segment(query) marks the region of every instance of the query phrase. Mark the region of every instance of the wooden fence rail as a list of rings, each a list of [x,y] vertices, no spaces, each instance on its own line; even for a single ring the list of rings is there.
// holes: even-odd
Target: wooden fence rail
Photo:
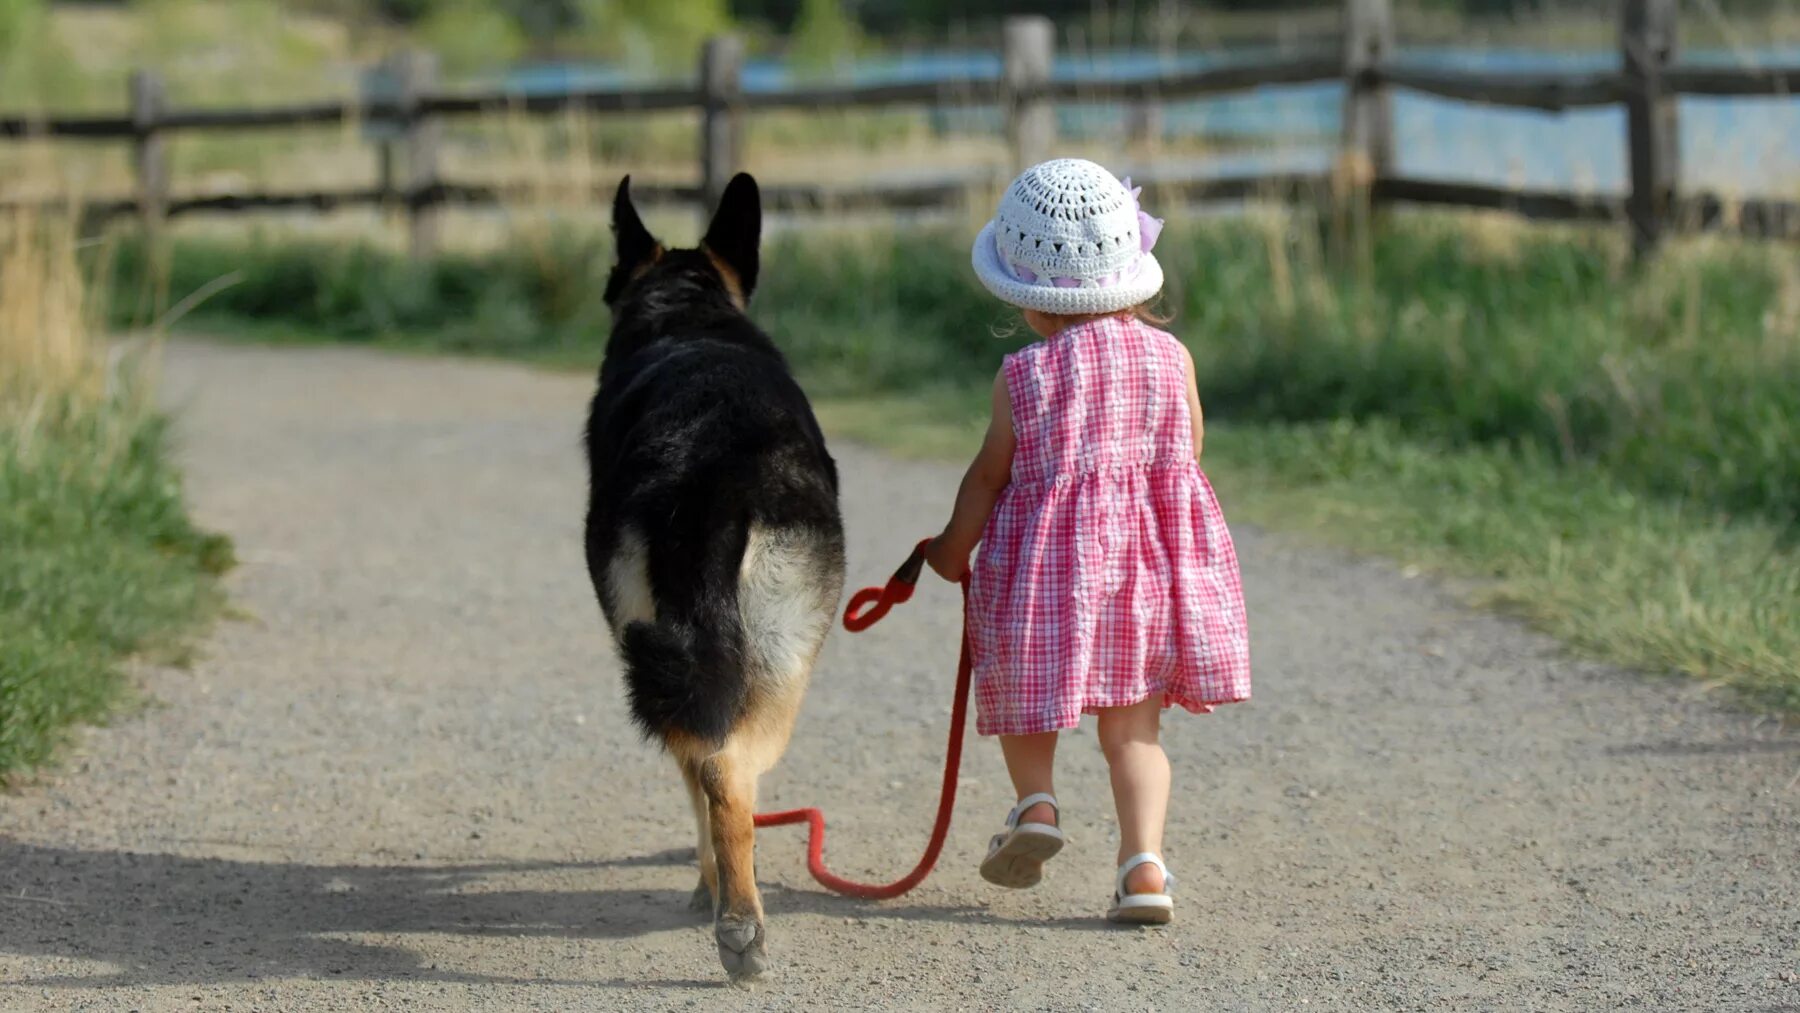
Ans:
[[[883,107],[995,107],[1002,111],[1015,164],[1029,163],[1053,151],[1057,103],[1121,103],[1146,111],[1164,103],[1264,88],[1337,81],[1345,83],[1341,157],[1333,172],[1184,180],[1145,172],[1146,181],[1198,200],[1239,200],[1252,197],[1342,199],[1347,187],[1367,204],[1414,203],[1500,209],[1539,219],[1629,222],[1639,251],[1648,251],[1672,229],[1735,228],[1753,235],[1800,238],[1800,204],[1774,200],[1735,201],[1680,189],[1678,96],[1725,97],[1793,96],[1800,92],[1800,67],[1730,69],[1679,65],[1673,0],[1622,0],[1619,71],[1590,73],[1502,73],[1408,67],[1397,59],[1390,0],[1345,0],[1339,49],[1209,69],[1130,78],[1052,79],[1053,30],[1043,17],[1009,19],[999,77],[745,92],[742,85],[743,44],[731,36],[707,42],[695,86],[628,89],[573,89],[549,93],[436,90],[430,59],[405,54],[389,68],[400,88],[391,99],[367,102],[321,102],[242,109],[170,108],[155,74],[133,74],[130,112],[123,116],[0,116],[0,136],[130,141],[138,183],[133,196],[92,202],[85,209],[93,217],[137,215],[153,228],[168,215],[383,205],[408,209],[415,252],[429,253],[435,241],[434,215],[443,204],[482,204],[528,197],[527,188],[462,185],[442,180],[437,171],[440,125],[448,119],[499,113],[536,116],[577,110],[610,115],[698,109],[701,120],[700,167],[695,185],[642,188],[646,200],[711,202],[740,163],[743,115],[777,109],[863,109]],[[1394,171],[1392,94],[1396,88],[1462,102],[1549,112],[1622,105],[1626,112],[1630,189],[1620,196],[1518,190],[1400,177]],[[383,149],[383,178],[374,186],[328,191],[172,197],[165,142],[170,132],[272,129],[349,124],[387,125],[408,166],[403,181],[392,178],[393,149]],[[955,204],[997,180],[968,177],[903,183],[769,188],[771,206],[795,210],[882,206],[909,209]]]
[[[1620,103],[1627,87],[1624,73],[1481,72],[1388,66],[1367,68],[1359,78],[1366,87],[1385,84],[1457,101],[1550,112]],[[1097,102],[1195,99],[1260,88],[1328,82],[1343,79],[1343,62],[1338,56],[1289,57],[1267,63],[1120,79],[1055,80],[1034,91],[1034,96],[1065,102]],[[647,89],[600,89],[526,94],[498,91],[426,95],[418,110],[423,116],[460,116],[505,113],[540,115],[575,110],[603,113],[643,113],[697,108],[701,93],[691,86]],[[999,105],[998,79],[956,79],[881,85],[808,87],[742,94],[739,106],[748,111],[783,109],[870,108],[899,105],[957,107]],[[160,130],[237,130],[377,121],[405,122],[405,114],[396,103],[334,101],[241,109],[168,109],[158,121]],[[1732,69],[1671,67],[1664,76],[1668,92],[1684,97],[1800,97],[1800,68]],[[121,140],[133,137],[134,123],[128,116],[9,116],[0,116],[0,138],[51,137]]]

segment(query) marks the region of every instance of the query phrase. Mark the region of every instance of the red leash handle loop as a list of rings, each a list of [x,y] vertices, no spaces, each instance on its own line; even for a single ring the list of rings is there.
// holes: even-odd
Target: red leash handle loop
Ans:
[[[808,870],[819,883],[834,892],[863,899],[882,900],[898,897],[916,887],[932,870],[945,842],[953,812],[966,720],[972,669],[967,634],[969,580],[966,574],[961,582],[964,598],[964,627],[938,810],[926,848],[915,867],[902,878],[887,884],[863,884],[840,877],[825,868],[823,856],[825,829],[823,813],[815,807],[754,815],[755,827],[765,827],[799,823],[808,823]],[[926,549],[931,541],[923,540],[883,588],[865,588],[852,597],[843,619],[845,627],[852,632],[863,631],[886,615],[893,605],[909,601],[922,571]]]
[[[886,616],[893,606],[910,600],[921,575],[925,560],[925,553],[932,539],[925,539],[916,546],[911,554],[884,586],[863,588],[850,599],[843,618],[843,624],[849,632],[862,632]]]

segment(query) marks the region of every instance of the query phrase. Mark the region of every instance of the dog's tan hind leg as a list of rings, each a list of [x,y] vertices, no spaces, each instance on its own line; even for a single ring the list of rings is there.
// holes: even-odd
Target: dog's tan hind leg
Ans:
[[[766,967],[765,934],[761,902],[755,879],[753,817],[756,775],[727,742],[727,748],[705,759],[700,766],[700,782],[709,804],[709,818],[718,877],[718,897],[715,920],[715,936],[721,963],[735,983],[758,977]]]
[[[685,760],[678,761],[688,791],[697,829],[696,849],[699,872],[699,881],[690,898],[690,909],[710,914],[715,911],[718,894],[718,881],[717,866],[710,824],[709,803],[700,782],[698,761]]]

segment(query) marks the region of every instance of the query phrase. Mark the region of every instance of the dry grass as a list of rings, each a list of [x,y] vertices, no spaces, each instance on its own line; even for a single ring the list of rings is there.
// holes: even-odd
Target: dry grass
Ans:
[[[154,420],[153,396],[161,335],[149,329],[130,339],[106,338],[110,300],[95,290],[93,282],[109,280],[112,242],[77,240],[74,210],[57,213],[15,212],[0,215],[0,423],[16,450],[27,453],[56,442],[64,430],[74,429],[90,436],[89,451],[100,464],[127,450],[137,431]]]
[[[92,318],[70,228],[28,214],[15,217],[0,230],[0,359],[7,369],[0,376],[0,410],[14,420],[42,414],[54,402],[72,402],[81,407],[91,406],[104,393],[104,365],[92,341]]]

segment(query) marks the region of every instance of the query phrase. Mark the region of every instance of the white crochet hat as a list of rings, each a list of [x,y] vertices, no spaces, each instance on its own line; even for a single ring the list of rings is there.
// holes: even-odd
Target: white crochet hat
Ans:
[[[1139,210],[1135,191],[1101,166],[1083,159],[1056,159],[1028,168],[1009,185],[995,216],[976,237],[971,253],[974,270],[985,287],[1000,299],[1014,306],[1065,315],[1110,313],[1143,303],[1162,289],[1163,271],[1150,251],[1162,224]]]

